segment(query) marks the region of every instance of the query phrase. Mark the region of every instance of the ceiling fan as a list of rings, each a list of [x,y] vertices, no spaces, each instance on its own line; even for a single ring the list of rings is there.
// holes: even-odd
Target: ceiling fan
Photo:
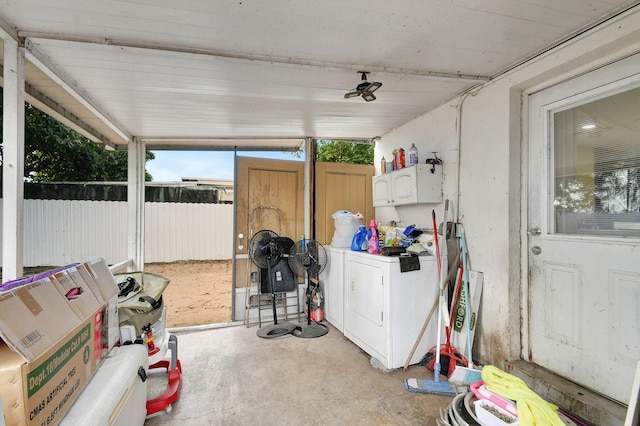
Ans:
[[[376,82],[368,82],[366,75],[370,73],[367,71],[358,71],[358,73],[362,74],[361,79],[361,83],[357,85],[357,87],[351,90],[344,95],[345,100],[346,99],[354,97],[361,96],[368,102],[375,100],[376,98],[373,93],[375,91],[382,86],[382,83]]]

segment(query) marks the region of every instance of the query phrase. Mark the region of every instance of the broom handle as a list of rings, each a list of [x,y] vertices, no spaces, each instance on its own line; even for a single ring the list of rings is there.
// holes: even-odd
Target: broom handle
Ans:
[[[440,291],[438,311],[436,359],[434,366],[434,381],[438,383],[441,369],[440,361],[441,353],[441,344],[442,322],[444,314],[443,308],[445,287],[444,281],[440,283]],[[447,216],[449,203],[449,199],[445,200],[444,216],[443,221],[442,248],[440,252],[442,267],[442,271],[439,275],[440,279],[444,275],[444,271],[447,270],[446,263],[442,259],[447,257]]]
[[[463,227],[461,238],[461,247],[463,251],[463,265],[465,292],[466,310],[465,314],[466,318],[467,330],[467,334],[468,362],[468,366],[472,366],[472,350],[471,329],[470,295],[469,292],[470,291],[468,270],[468,250],[466,242],[466,237],[465,232]]]
[[[438,271],[438,279],[440,282],[442,272],[441,267],[441,257],[439,241],[437,225],[435,210],[432,210],[432,220],[434,236],[434,240],[436,255]]]
[[[403,368],[403,371],[406,371],[413,356],[425,332],[430,320],[434,313],[437,307],[439,302],[439,298],[435,300],[435,301],[427,318],[424,323],[422,328],[406,361]],[[457,264],[460,258],[462,251],[463,250],[459,249],[458,253],[447,276],[445,281],[444,288],[446,288],[453,273],[453,272],[457,270]]]

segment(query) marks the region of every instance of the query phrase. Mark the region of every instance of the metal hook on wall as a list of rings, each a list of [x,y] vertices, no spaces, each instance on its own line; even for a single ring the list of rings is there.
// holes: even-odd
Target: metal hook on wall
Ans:
[[[430,164],[432,165],[431,172],[432,174],[435,173],[436,169],[435,165],[442,165],[442,160],[439,158],[438,157],[436,152],[433,152],[434,156],[434,158],[427,158],[426,160],[426,164]]]

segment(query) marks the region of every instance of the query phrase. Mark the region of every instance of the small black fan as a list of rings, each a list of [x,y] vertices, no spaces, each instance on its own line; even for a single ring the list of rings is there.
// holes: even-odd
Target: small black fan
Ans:
[[[277,243],[278,234],[270,230],[261,230],[254,234],[250,240],[249,245],[249,256],[254,264],[260,268],[265,269],[275,266],[279,262],[281,255],[279,247]]]
[[[375,91],[383,84],[379,82],[368,82],[366,75],[370,73],[367,71],[358,71],[358,73],[362,74],[361,79],[361,83],[356,86],[356,87],[345,94],[344,97],[346,99],[354,97],[361,96],[368,102],[375,100],[376,98],[373,93]]]
[[[317,307],[322,306],[322,294],[319,283],[320,274],[326,266],[327,262],[327,254],[325,248],[315,240],[302,239],[294,244],[289,253],[289,264],[291,269],[297,277],[304,278],[306,275],[307,285],[306,295],[307,313],[307,326],[301,327],[292,334],[298,337],[309,338],[320,337],[328,332],[328,327],[317,323],[323,319],[316,317],[317,321],[312,324],[312,302]]]
[[[278,324],[276,302],[275,288],[272,277],[271,268],[278,264],[283,254],[278,243],[278,234],[269,230],[261,230],[254,234],[249,241],[248,253],[251,260],[255,265],[262,269],[267,269],[271,296],[274,323],[260,328],[257,332],[258,337],[267,338],[279,337],[293,332],[296,328],[295,324],[285,323]]]

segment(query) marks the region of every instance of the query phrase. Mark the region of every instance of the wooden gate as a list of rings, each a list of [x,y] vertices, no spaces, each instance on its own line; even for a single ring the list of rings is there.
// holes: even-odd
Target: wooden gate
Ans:
[[[374,172],[374,166],[368,165],[320,162],[316,164],[315,193],[315,237],[322,245],[330,245],[333,236],[334,224],[331,215],[338,210],[345,210],[355,213],[360,212],[364,218],[364,223],[368,226],[369,220],[374,218],[375,214],[372,199],[372,179]]]

